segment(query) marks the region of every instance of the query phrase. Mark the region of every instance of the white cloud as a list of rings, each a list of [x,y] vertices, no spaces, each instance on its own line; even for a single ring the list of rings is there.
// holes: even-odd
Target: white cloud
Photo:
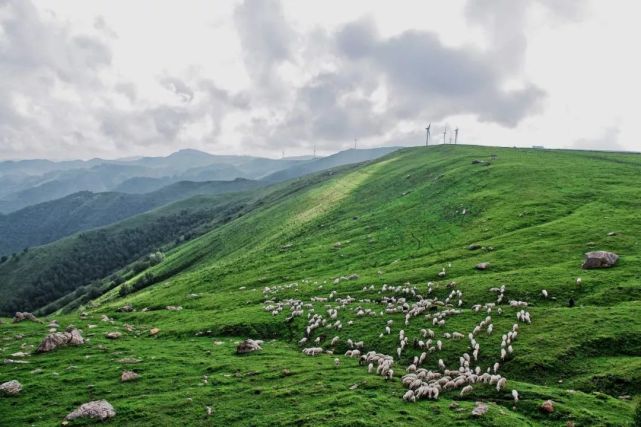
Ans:
[[[36,157],[63,158],[165,154],[186,146],[210,151],[271,155],[308,153],[315,144],[324,153],[347,147],[358,137],[360,146],[423,143],[425,122],[433,121],[435,128],[460,126],[462,143],[594,148],[614,139],[620,149],[641,150],[641,132],[635,129],[640,67],[633,54],[639,30],[634,18],[641,7],[633,3],[593,3],[543,0],[465,1],[369,0],[310,2],[282,0],[220,2],[194,1],[187,7],[179,2],[143,0],[136,2],[53,0],[0,0],[0,159]]]

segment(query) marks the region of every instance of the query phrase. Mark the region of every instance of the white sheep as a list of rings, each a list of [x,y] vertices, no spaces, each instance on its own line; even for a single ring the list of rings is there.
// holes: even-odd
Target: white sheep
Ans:
[[[514,399],[514,401],[516,404],[519,400],[519,394],[517,390],[512,390],[512,395]]]
[[[472,392],[473,391],[473,387],[470,385],[466,385],[468,386],[463,387],[460,393],[461,398],[462,397]]]

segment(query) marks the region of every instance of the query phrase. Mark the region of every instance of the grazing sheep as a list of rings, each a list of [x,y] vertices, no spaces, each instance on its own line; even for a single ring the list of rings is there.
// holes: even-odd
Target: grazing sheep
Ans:
[[[470,385],[466,385],[468,386],[463,387],[460,393],[460,395],[461,397],[465,396],[473,391],[473,387]]]
[[[548,291],[545,289],[544,288],[541,292],[541,293],[544,298],[548,298]]]
[[[335,358],[334,361],[335,366],[338,367],[340,366],[340,360],[339,358]]]
[[[519,394],[517,390],[512,390],[512,395],[515,403],[518,403],[519,399]]]

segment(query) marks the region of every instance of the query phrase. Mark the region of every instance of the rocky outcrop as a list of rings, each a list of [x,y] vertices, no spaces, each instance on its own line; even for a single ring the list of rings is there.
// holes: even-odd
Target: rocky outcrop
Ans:
[[[105,400],[100,400],[96,401],[93,401],[83,404],[65,417],[65,420],[72,420],[78,418],[87,418],[96,419],[103,421],[115,416],[116,412],[111,404]]]
[[[22,321],[28,320],[36,322],[40,322],[39,321],[32,313],[26,312],[16,312],[14,317],[13,319],[13,323],[18,323]]]
[[[73,345],[80,345],[84,344],[84,340],[79,331],[75,328],[71,328],[66,332],[60,332],[52,333],[46,336],[37,348],[36,352],[41,353],[48,352],[62,346]]]
[[[18,394],[19,394],[22,389],[22,387],[21,383],[16,380],[13,380],[0,384],[0,394],[2,394],[10,396],[14,396]]]
[[[120,378],[121,382],[125,382],[135,380],[139,378],[139,374],[133,371],[123,371]]]
[[[236,350],[237,354],[244,354],[256,351],[262,349],[261,345],[264,341],[248,339],[239,343]]]
[[[604,251],[593,251],[585,254],[585,258],[586,257],[582,266],[583,269],[608,268],[613,266],[618,262],[619,257],[616,253]]]

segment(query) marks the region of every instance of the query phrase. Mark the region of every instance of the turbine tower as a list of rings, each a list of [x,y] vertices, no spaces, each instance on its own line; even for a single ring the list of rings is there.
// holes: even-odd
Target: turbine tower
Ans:
[[[454,144],[456,145],[457,143],[459,130],[458,127],[455,129],[455,133]]]
[[[430,122],[426,128],[425,127],[426,131],[426,147],[428,147],[429,143],[430,136],[431,124]]]
[[[443,144],[446,144],[446,137],[447,131],[447,127],[446,125],[443,131]]]

